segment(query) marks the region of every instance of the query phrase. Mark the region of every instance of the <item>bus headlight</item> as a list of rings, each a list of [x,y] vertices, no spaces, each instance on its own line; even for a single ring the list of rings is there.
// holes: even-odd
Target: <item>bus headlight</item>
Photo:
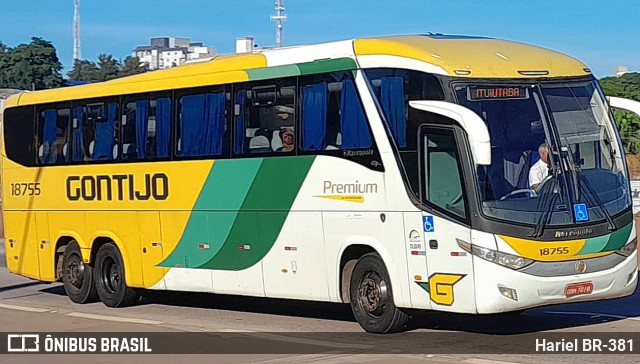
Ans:
[[[459,246],[464,250],[482,259],[507,267],[515,270],[523,268],[533,263],[533,260],[498,251],[478,246],[459,240],[457,240]]]
[[[626,257],[630,256],[637,248],[637,237],[630,242],[618,250],[617,249],[616,253]]]

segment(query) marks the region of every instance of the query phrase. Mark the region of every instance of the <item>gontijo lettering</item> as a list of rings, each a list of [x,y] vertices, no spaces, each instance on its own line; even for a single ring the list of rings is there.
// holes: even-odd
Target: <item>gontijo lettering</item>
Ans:
[[[83,200],[88,201],[109,201],[116,200],[120,201],[127,200],[167,200],[169,193],[169,178],[163,173],[158,173],[154,174],[145,174],[141,182],[132,174],[84,176],[68,176],[66,182],[66,193],[68,200],[73,201]]]

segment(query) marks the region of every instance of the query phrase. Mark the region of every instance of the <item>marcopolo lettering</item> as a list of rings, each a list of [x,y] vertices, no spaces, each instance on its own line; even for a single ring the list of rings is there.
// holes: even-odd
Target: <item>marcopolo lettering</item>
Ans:
[[[148,200],[167,200],[169,193],[169,181],[167,176],[163,173],[157,173],[155,174],[145,174],[141,182],[132,174],[84,176],[68,176],[66,182],[66,193],[68,200],[73,201],[83,200],[88,201],[108,201],[117,200],[119,201],[128,200],[132,201],[137,200],[143,201]]]

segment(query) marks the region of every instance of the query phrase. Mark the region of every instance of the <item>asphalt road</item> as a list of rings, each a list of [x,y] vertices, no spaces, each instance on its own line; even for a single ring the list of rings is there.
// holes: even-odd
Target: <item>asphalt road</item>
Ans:
[[[528,310],[522,315],[463,315],[432,312],[414,312],[409,332],[384,336],[363,334],[347,305],[337,304],[178,292],[148,292],[137,306],[112,310],[99,302],[80,305],[72,303],[66,296],[60,283],[44,284],[7,273],[3,243],[0,252],[0,332],[61,332],[70,333],[93,332],[171,332],[178,341],[183,333],[203,332],[237,336],[241,343],[236,354],[188,355],[188,360],[200,360],[230,363],[250,362],[254,363],[303,362],[334,363],[352,362],[447,363],[481,364],[504,363],[601,363],[615,360],[617,364],[639,362],[640,356],[628,354],[612,355],[582,354],[497,354],[513,352],[513,346],[522,345],[526,334],[543,337],[549,333],[582,333],[588,337],[592,333],[640,332],[640,291],[627,298],[596,302],[551,306]],[[0,363],[84,363],[88,360],[99,363],[156,363],[184,361],[185,355],[110,355],[98,354],[52,355],[0,354]],[[256,352],[256,348],[289,347],[298,349],[269,355]]]

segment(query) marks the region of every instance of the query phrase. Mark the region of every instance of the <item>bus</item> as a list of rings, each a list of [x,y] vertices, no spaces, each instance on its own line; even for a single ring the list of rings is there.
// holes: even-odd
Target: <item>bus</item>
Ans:
[[[406,329],[409,308],[473,314],[516,312],[536,306],[628,296],[637,288],[637,242],[625,153],[609,108],[620,107],[638,113],[638,103],[619,99],[607,100],[589,68],[578,60],[550,50],[516,42],[482,37],[429,34],[358,39],[221,56],[200,62],[99,83],[19,94],[8,98],[3,116],[2,183],[8,271],[44,282],[61,281],[69,298],[79,304],[99,299],[110,308],[135,304],[142,290],[172,290],[345,303],[350,304],[356,321],[368,332],[385,333]],[[532,181],[534,167],[544,179]]]

